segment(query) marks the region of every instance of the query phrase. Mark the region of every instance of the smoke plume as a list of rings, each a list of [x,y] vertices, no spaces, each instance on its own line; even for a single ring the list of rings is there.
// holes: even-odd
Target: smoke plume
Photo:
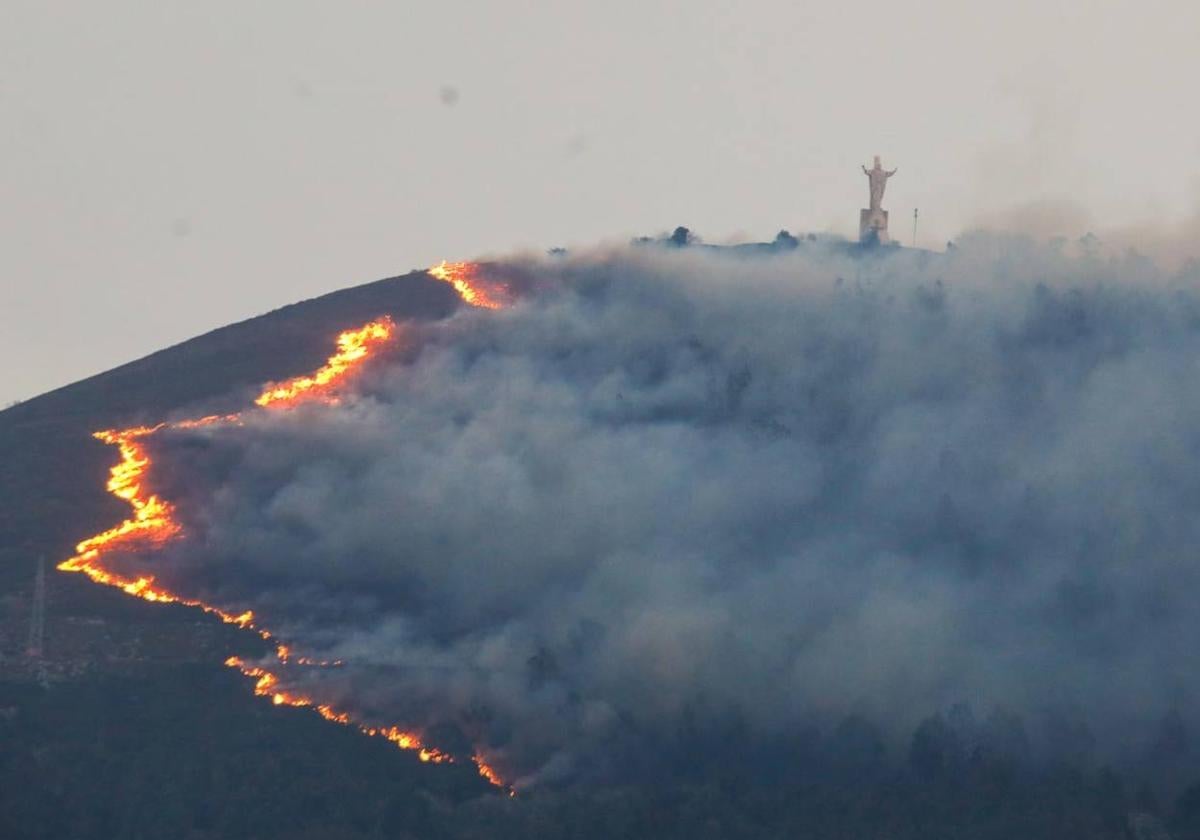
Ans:
[[[1087,725],[1100,754],[1131,755],[1170,709],[1196,709],[1200,679],[1190,646],[1200,635],[1200,563],[1200,274],[1165,273],[1144,259],[1077,255],[1024,239],[973,235],[945,256],[906,253],[857,259],[815,246],[764,258],[690,249],[631,248],[544,259],[515,259],[502,266],[536,289],[506,311],[465,310],[442,322],[401,324],[403,349],[368,369],[340,403],[247,415],[243,424],[168,433],[154,444],[189,538],[143,562],[175,587],[235,609],[251,608],[300,653],[344,664],[286,672],[299,689],[370,718],[411,722],[453,749],[478,749],[522,783],[619,775],[678,759],[678,742],[713,743],[729,753],[797,740],[858,714],[901,743],[924,716],[959,702]]]

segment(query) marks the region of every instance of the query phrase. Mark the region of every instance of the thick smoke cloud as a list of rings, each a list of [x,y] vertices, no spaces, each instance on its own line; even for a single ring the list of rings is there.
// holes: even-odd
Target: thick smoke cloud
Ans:
[[[158,445],[191,537],[149,563],[180,588],[238,608],[251,607],[301,650],[347,664],[287,674],[305,691],[378,720],[410,722],[479,745],[505,769],[530,781],[625,773],[676,737],[779,744],[861,714],[901,744],[921,718],[957,702],[1008,709],[1034,720],[1070,720],[1094,733],[1057,746],[1119,756],[1133,753],[1167,711],[1195,709],[1200,679],[1190,647],[1200,634],[1200,563],[1200,277],[1161,273],[1143,259],[1075,256],[1025,240],[974,236],[948,255],[859,259],[817,250],[764,258],[643,248],[510,263],[540,290],[505,312],[463,311],[445,322],[407,325],[403,351],[367,372],[342,404],[249,415],[243,426],[176,434]]]

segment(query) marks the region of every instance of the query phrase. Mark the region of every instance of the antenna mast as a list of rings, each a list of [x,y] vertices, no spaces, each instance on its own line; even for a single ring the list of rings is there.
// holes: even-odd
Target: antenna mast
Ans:
[[[914,208],[913,215],[913,225],[912,242],[912,246],[915,250],[916,246],[918,212],[918,208]]]

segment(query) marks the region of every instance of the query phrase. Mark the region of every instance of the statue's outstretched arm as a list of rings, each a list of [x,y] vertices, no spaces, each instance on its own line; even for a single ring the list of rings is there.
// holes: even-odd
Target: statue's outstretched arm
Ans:
[[[870,171],[864,166],[866,165],[862,165],[862,170],[864,173],[869,175]]]
[[[896,168],[886,173],[887,176],[890,177],[895,174],[898,170],[898,168]]]

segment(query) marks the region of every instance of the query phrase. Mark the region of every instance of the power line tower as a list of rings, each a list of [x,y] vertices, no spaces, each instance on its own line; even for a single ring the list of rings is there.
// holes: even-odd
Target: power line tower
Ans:
[[[46,600],[46,587],[44,558],[38,557],[36,567],[33,596],[31,604],[29,633],[26,653],[36,666],[39,682],[46,684],[47,678],[44,657],[45,608]]]

